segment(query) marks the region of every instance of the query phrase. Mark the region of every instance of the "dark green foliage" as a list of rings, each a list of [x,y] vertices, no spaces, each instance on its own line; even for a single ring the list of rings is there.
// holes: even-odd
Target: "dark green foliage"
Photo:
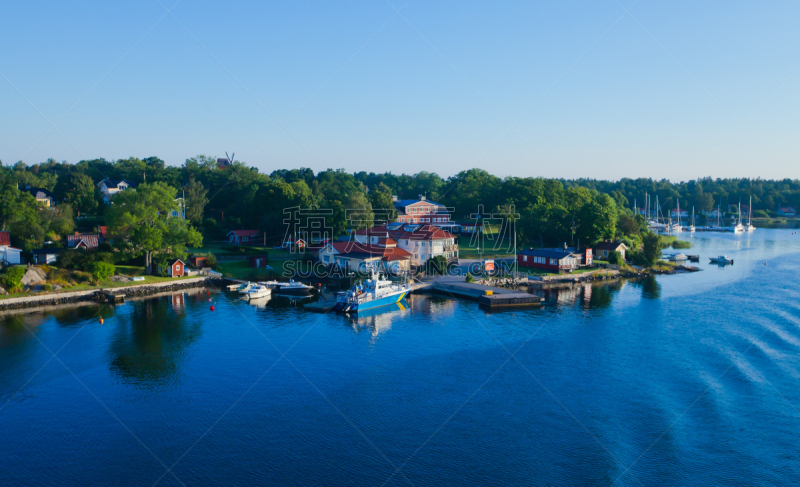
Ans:
[[[687,249],[692,247],[692,243],[688,241],[677,240],[673,240],[670,245],[674,249]]]
[[[621,265],[619,264],[624,264],[624,261],[620,252],[616,251],[612,251],[609,255],[608,257],[608,261],[610,264]]]
[[[11,267],[7,268],[2,278],[3,287],[10,292],[19,288],[21,284],[22,277],[23,277],[26,271],[24,267]]]
[[[425,269],[427,275],[443,275],[447,272],[448,266],[447,259],[443,256],[439,255],[434,257],[429,258],[425,263]]]

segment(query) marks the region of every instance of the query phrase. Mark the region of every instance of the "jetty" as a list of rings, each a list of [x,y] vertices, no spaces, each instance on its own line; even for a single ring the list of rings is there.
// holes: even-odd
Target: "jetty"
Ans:
[[[480,306],[492,310],[496,310],[504,308],[540,306],[544,299],[536,295],[515,290],[473,283],[448,281],[437,281],[430,286],[430,291],[437,294],[473,300],[477,300]]]

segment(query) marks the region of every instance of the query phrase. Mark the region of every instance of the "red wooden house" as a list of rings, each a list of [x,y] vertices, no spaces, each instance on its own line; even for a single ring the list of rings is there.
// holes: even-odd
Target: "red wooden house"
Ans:
[[[584,257],[580,254],[574,253],[566,250],[552,249],[525,249],[518,253],[518,266],[534,268],[555,272],[570,272],[576,269],[582,265]]]

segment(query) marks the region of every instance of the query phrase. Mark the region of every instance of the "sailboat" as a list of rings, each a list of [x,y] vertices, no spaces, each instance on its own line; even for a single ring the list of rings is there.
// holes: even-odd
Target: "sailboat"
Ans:
[[[741,202],[739,203],[738,216],[738,224],[736,217],[732,223],[731,230],[734,233],[741,233],[745,231],[745,227],[742,225],[741,220]]]
[[[692,219],[691,224],[688,228],[688,230],[690,233],[694,233],[696,231],[695,220],[695,214],[694,207],[693,205],[692,214]]]
[[[677,214],[678,222],[674,224],[670,224],[669,229],[672,233],[681,233],[683,230],[680,219],[680,206],[679,201],[678,199],[677,208]]]
[[[745,231],[747,232],[751,232],[756,230],[756,227],[752,225],[752,214],[753,210],[752,203],[752,195],[750,198],[750,202],[748,216],[748,223],[745,227]]]

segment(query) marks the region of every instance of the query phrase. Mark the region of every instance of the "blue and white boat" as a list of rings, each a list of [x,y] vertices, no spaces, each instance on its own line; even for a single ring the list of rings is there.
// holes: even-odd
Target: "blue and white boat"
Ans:
[[[411,290],[410,284],[397,284],[389,280],[383,279],[377,274],[373,272],[372,278],[365,281],[363,285],[356,285],[348,291],[338,293],[336,302],[335,310],[343,312],[358,312],[400,302]]]

